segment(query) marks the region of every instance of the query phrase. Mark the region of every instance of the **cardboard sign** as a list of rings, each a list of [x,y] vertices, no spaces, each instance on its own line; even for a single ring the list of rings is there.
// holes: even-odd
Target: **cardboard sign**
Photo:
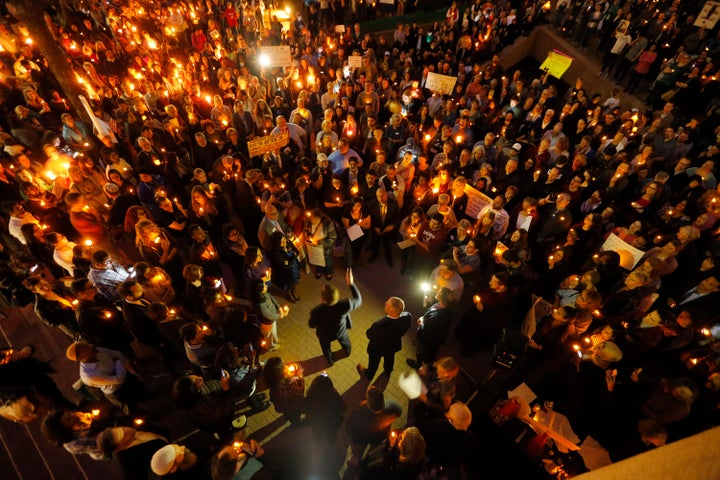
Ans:
[[[426,88],[432,91],[436,91],[442,94],[452,94],[457,79],[458,78],[429,72],[426,80],[425,87]]]
[[[714,28],[717,22],[720,18],[720,2],[707,1],[702,10],[695,20],[694,25],[703,28],[710,30]]]
[[[290,46],[262,46],[260,52],[260,56],[266,60],[266,66],[271,67],[278,67],[276,66],[286,67],[291,66],[293,62],[291,54]]]
[[[362,67],[362,56],[358,55],[352,55],[348,57],[348,67],[353,68],[358,68]]]
[[[540,69],[548,73],[559,80],[570,66],[574,59],[556,50],[553,51],[548,53],[548,56],[541,66]]]
[[[269,135],[254,139],[248,142],[247,143],[250,157],[260,156],[267,152],[275,151],[285,146],[289,143],[289,135],[288,131],[287,132]]]
[[[380,0],[380,4],[381,3],[392,5],[394,4],[394,0]]]
[[[602,251],[614,251],[620,255],[620,266],[627,270],[632,270],[644,255],[646,253],[634,247],[614,234],[610,234],[600,249]]]
[[[336,25],[335,28],[335,33],[345,33],[345,25]]]
[[[465,214],[471,218],[478,218],[478,215],[486,208],[491,205],[492,201],[489,197],[482,193],[478,190],[471,186],[466,184],[464,192],[468,195],[468,202],[466,207]]]

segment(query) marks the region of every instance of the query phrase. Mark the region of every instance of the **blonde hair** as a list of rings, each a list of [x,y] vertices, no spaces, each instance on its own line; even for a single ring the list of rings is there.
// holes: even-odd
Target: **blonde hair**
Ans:
[[[417,427],[407,427],[401,436],[399,444],[400,460],[412,464],[417,464],[423,461],[425,457],[426,443],[424,438]]]

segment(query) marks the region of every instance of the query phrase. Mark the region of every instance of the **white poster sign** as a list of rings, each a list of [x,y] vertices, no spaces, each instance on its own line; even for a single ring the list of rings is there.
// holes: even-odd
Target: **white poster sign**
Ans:
[[[624,241],[614,234],[610,234],[601,247],[601,251],[614,251],[618,253],[620,257],[620,266],[627,270],[632,270],[644,255],[646,253],[636,248]]]
[[[707,1],[702,10],[695,20],[694,25],[709,30],[713,29],[720,18],[720,2],[711,1]]]
[[[478,190],[471,186],[466,184],[464,192],[468,195],[468,202],[466,207],[465,214],[471,218],[478,218],[478,215],[486,208],[491,205],[492,201],[489,197],[482,193]]]
[[[324,250],[321,245],[317,245],[307,244],[308,260],[310,264],[320,267],[326,267],[325,259]]]
[[[353,68],[358,68],[362,67],[362,56],[358,55],[352,55],[348,57],[348,67]]]
[[[426,80],[425,87],[426,88],[432,91],[436,91],[442,94],[452,94],[457,79],[458,78],[429,72]]]
[[[268,67],[286,67],[291,66],[293,62],[290,47],[291,46],[263,46],[260,51],[260,57],[264,65]]]

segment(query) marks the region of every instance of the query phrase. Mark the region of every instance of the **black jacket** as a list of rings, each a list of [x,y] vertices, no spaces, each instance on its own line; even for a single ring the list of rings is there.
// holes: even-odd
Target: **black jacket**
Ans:
[[[412,315],[408,312],[404,312],[400,314],[399,318],[395,319],[386,316],[374,322],[365,334],[369,340],[368,347],[368,351],[385,352],[396,352],[402,350],[402,344],[401,339],[410,327],[412,322]]]
[[[347,336],[347,330],[352,327],[352,323],[350,313],[362,305],[362,297],[358,288],[354,284],[349,286],[353,297],[340,300],[334,305],[321,304],[313,308],[310,315],[309,326],[316,329],[316,334],[320,340],[333,340]]]

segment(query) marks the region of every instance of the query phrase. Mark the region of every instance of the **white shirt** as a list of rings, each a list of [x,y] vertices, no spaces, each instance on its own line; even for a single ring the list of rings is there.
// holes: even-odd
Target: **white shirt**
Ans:
[[[53,260],[60,266],[67,271],[70,276],[73,276],[73,271],[74,265],[72,261],[73,255],[73,249],[76,245],[76,243],[68,241],[61,245],[57,245],[53,253]]]
[[[106,394],[111,394],[117,391],[125,381],[127,374],[124,364],[125,358],[119,351],[96,347],[98,351],[97,356],[97,362],[93,363],[88,363],[80,362],[80,378],[85,385],[98,388]]]
[[[8,224],[8,229],[10,234],[14,237],[23,245],[27,245],[26,241],[22,233],[21,228],[23,224],[32,223],[39,224],[39,222],[30,212],[25,212],[21,218],[14,217],[10,217]]]

